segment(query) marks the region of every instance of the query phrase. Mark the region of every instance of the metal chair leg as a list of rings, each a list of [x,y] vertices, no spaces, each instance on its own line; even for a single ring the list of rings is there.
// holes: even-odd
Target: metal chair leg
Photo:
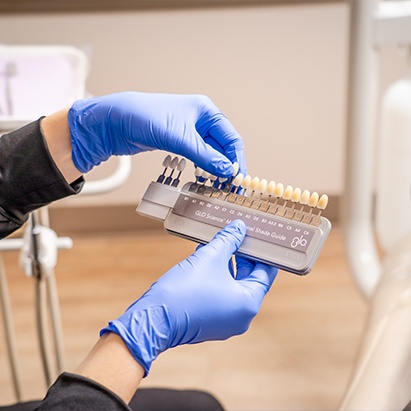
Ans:
[[[2,254],[0,252],[0,299],[5,335],[9,361],[12,377],[12,382],[17,402],[22,399],[22,387],[17,358],[17,349],[14,329],[13,325],[10,301],[7,281],[5,273],[3,258]]]

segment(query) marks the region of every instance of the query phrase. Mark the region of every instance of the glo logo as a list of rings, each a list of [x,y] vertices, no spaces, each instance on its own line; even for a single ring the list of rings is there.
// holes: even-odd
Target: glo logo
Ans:
[[[304,247],[307,245],[307,241],[302,234],[300,237],[294,237],[292,241],[291,246],[293,248],[295,248],[300,245]]]

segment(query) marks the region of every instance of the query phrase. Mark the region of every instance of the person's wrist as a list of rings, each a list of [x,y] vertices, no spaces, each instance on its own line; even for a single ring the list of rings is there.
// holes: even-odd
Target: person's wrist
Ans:
[[[108,332],[116,334],[120,336],[134,358],[143,368],[145,372],[144,377],[148,375],[153,361],[163,352],[170,347],[170,319],[167,310],[163,305],[155,304],[151,301],[147,301],[144,295],[141,299],[136,301],[132,306],[128,308],[124,314],[114,321],[110,321],[108,325],[99,332],[101,336]]]
[[[99,340],[86,358],[75,371],[76,374],[83,376],[96,382],[102,385],[122,398],[124,402],[128,403],[131,399],[138,387],[144,374],[144,369],[134,358],[123,341],[118,335],[111,333],[105,333]]]
[[[81,173],[73,161],[72,154],[72,147],[70,130],[68,124],[68,108],[45,117],[41,121],[41,128],[43,136],[46,141],[49,151],[55,163],[68,183],[72,183],[80,177]]]

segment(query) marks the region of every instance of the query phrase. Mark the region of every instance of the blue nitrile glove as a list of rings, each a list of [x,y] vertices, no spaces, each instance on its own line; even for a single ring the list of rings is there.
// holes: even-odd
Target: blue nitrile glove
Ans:
[[[233,275],[231,258],[245,238],[246,228],[244,222],[235,220],[217,234],[209,244],[198,248],[196,252],[188,258],[175,266],[164,275],[138,300],[127,309],[125,313],[102,330],[101,334],[109,331],[118,334],[123,340],[134,357],[143,367],[147,376],[152,362],[162,352],[177,345],[198,343],[209,340],[223,340],[235,335],[244,333],[259,310],[264,297],[270,288],[277,274],[277,269],[260,263],[236,257],[237,277]]]
[[[232,162],[238,162],[242,173],[246,175],[243,140],[233,126],[209,98],[201,95],[182,95],[125,92],[104,96],[81,100],[74,103],[69,112],[68,118],[72,139],[73,152],[72,157],[77,168],[84,174],[113,155],[130,155],[157,149],[163,150],[184,156],[205,170],[220,177],[230,177],[233,171]]]

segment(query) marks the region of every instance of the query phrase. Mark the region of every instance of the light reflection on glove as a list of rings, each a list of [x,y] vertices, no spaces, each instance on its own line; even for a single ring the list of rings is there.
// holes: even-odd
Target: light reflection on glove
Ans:
[[[195,253],[171,269],[156,282],[151,287],[144,295],[127,309],[125,313],[102,330],[101,334],[110,331],[121,336],[133,356],[144,368],[147,376],[153,359],[169,348],[184,344],[191,344],[211,340],[225,340],[232,336],[244,333],[258,312],[264,297],[270,288],[277,274],[277,269],[260,263],[255,263],[247,259],[236,257],[237,274],[234,276],[231,260],[232,254],[236,252],[245,237],[246,227],[242,221],[236,220],[220,231],[208,245],[199,247]]]
[[[233,171],[232,162],[238,162],[242,173],[246,176],[243,141],[233,126],[209,98],[201,95],[183,95],[124,92],[98,97],[76,101],[69,111],[68,119],[72,138],[73,152],[73,160],[76,166],[82,173],[86,173],[93,167],[108,159],[111,155],[130,155],[157,149],[167,151],[184,156],[206,171],[221,177],[230,177]]]

